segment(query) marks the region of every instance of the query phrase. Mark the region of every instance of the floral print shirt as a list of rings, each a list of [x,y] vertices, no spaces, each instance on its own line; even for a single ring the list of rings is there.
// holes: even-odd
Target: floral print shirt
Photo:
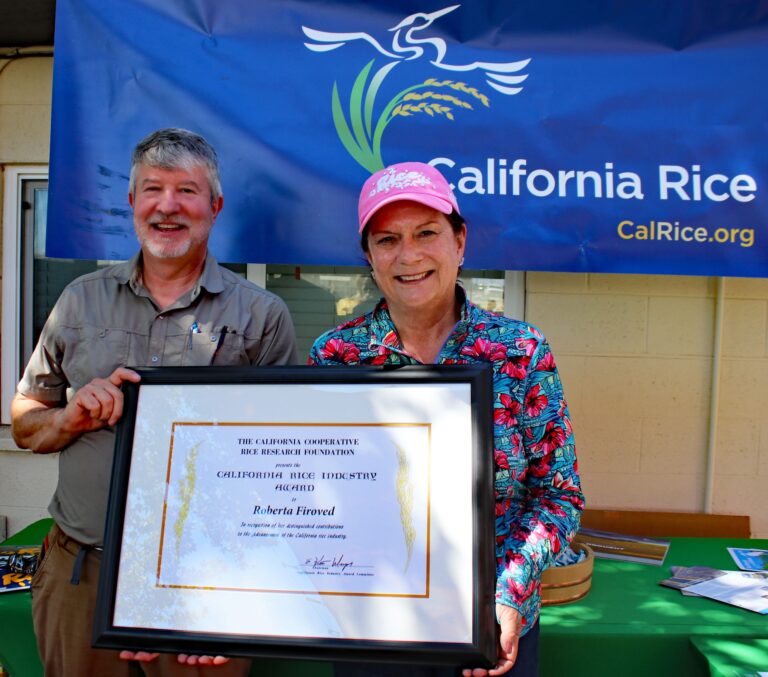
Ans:
[[[437,364],[491,363],[493,371],[494,410],[494,454],[497,576],[496,602],[515,607],[523,617],[523,635],[535,623],[540,610],[540,575],[575,534],[584,502],[579,479],[572,427],[556,365],[545,337],[533,326],[482,310],[468,301],[461,286],[456,289],[463,302],[460,319],[438,355]],[[316,340],[310,352],[309,363],[316,365],[379,365],[419,364],[404,349],[390,316],[386,302],[382,299],[373,311],[325,333]]]

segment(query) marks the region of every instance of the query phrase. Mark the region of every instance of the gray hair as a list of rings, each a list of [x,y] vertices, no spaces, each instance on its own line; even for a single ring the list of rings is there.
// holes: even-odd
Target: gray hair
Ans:
[[[221,184],[217,154],[214,148],[201,136],[188,130],[177,128],[168,128],[155,131],[140,141],[133,150],[129,186],[129,193],[134,196],[136,176],[139,164],[165,169],[189,169],[200,165],[206,169],[212,204],[221,196]]]

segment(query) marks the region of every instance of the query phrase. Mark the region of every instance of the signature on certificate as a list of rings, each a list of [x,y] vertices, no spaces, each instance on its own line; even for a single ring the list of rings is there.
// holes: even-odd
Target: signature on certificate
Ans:
[[[344,555],[342,554],[328,557],[324,555],[305,558],[304,566],[314,569],[337,569],[343,572],[348,568],[354,566],[354,561],[349,560],[345,560]]]

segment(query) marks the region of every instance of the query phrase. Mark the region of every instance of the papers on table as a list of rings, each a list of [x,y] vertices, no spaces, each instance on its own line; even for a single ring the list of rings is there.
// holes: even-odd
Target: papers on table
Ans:
[[[728,550],[740,570],[749,571],[758,571],[756,572],[768,571],[768,550],[748,548],[730,548],[729,546]]]
[[[673,577],[660,581],[660,585],[677,589],[681,591],[683,595],[695,597],[696,593],[688,591],[687,587],[696,583],[707,581],[722,575],[725,571],[708,567],[700,566],[685,567],[679,566],[671,566]]]
[[[673,566],[671,569],[673,576],[659,582],[664,586],[679,589],[683,595],[693,595],[706,597],[763,614],[768,614],[768,572],[736,571],[725,571],[701,566],[685,567]]]
[[[707,581],[687,586],[684,590],[703,596],[756,612],[762,614],[768,614],[768,573],[727,571],[722,575]]]

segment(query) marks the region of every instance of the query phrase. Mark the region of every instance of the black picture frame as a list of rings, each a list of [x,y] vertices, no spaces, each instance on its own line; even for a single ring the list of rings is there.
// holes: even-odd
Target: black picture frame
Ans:
[[[179,367],[136,369],[142,380],[138,383],[124,382],[124,412],[117,431],[103,553],[93,633],[93,647],[207,655],[255,656],[488,667],[495,662],[497,641],[494,598],[495,582],[492,409],[491,368],[486,365],[427,365],[397,367],[211,367],[193,368]],[[472,498],[459,508],[471,516],[471,582],[465,584],[471,592],[471,609],[467,615],[472,635],[461,641],[409,641],[345,636],[329,637],[244,632],[190,629],[183,627],[160,627],[132,626],[115,619],[117,601],[126,593],[119,589],[122,569],[128,570],[133,556],[125,543],[127,505],[136,477],[151,485],[171,482],[167,477],[146,478],[146,466],[134,467],[136,431],[143,419],[151,418],[150,409],[142,408],[142,400],[164,393],[206,392],[206,386],[216,386],[216,393],[233,393],[232,409],[237,409],[237,399],[260,400],[266,405],[275,406],[271,391],[304,393],[318,388],[317,397],[332,398],[334,393],[361,390],[390,398],[392,388],[402,388],[407,395],[414,387],[436,389],[438,393],[456,386],[469,392],[468,421],[460,424],[471,428],[470,471],[455,481],[470,483],[463,495]],[[440,551],[427,558],[428,568],[441,561]],[[168,437],[168,430],[157,430],[159,438]],[[440,511],[441,505],[429,505],[429,510]],[[429,404],[437,410],[441,405],[437,401]],[[234,411],[233,420],[245,419]],[[313,417],[310,412],[303,414],[309,422]]]

